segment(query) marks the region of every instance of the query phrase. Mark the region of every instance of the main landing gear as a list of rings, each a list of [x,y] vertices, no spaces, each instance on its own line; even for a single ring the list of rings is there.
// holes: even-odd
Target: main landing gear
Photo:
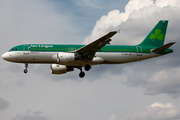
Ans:
[[[86,75],[85,74],[82,70],[82,67],[77,68],[80,69],[79,77],[82,78]],[[91,69],[91,66],[88,64],[86,64],[84,68],[87,72],[88,71]]]
[[[82,78],[86,75],[85,74],[84,72],[80,72],[79,77]]]
[[[82,67],[78,67],[76,68],[80,69],[79,77],[82,78],[86,75],[85,74],[82,70]]]
[[[28,69],[28,63],[25,63],[25,66],[24,73],[27,73],[28,72],[27,67]]]
[[[88,71],[91,69],[91,66],[88,64],[85,65],[85,70]]]

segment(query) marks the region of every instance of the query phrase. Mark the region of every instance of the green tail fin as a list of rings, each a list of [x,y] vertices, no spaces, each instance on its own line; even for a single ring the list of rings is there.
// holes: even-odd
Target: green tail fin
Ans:
[[[141,46],[148,46],[155,47],[159,47],[163,45],[164,45],[164,41],[166,33],[167,25],[168,25],[168,21],[166,20],[162,20],[157,23],[157,24],[147,36],[143,41],[143,42],[138,45]]]

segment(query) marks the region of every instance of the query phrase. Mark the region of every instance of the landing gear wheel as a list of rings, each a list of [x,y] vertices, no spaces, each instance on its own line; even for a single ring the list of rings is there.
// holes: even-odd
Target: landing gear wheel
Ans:
[[[28,72],[27,67],[28,69],[28,63],[25,63],[25,66],[24,73],[27,73]]]
[[[91,69],[91,66],[88,64],[85,65],[85,70],[88,71]]]
[[[80,72],[79,77],[82,78],[86,75],[85,74],[84,72]]]
[[[27,73],[29,71],[26,69],[24,69],[24,73]]]

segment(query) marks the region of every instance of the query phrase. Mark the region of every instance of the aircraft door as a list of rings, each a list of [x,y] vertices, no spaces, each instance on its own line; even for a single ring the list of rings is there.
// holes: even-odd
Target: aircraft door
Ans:
[[[27,44],[23,46],[23,53],[26,55],[30,54],[29,53],[29,45]]]
[[[142,50],[141,46],[136,46],[137,50],[137,56],[142,56]]]

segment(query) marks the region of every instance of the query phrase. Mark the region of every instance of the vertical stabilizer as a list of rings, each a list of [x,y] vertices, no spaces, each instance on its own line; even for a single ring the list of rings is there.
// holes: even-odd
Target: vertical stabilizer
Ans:
[[[166,32],[167,27],[168,23],[168,21],[166,20],[162,20],[157,23],[157,24],[147,36],[143,41],[143,42],[138,45],[141,46],[148,46],[155,47],[159,47],[163,45],[164,45],[164,43]]]

